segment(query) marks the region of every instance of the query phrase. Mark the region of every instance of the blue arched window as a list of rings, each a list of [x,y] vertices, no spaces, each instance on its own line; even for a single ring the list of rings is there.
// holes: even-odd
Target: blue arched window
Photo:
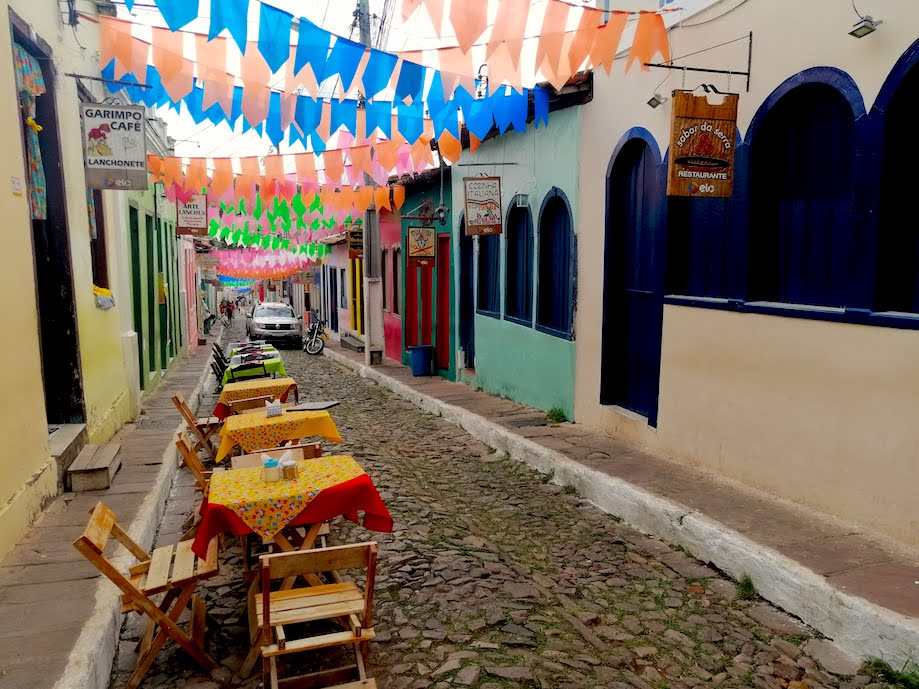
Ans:
[[[540,232],[537,311],[537,326],[557,335],[569,336],[572,330],[574,291],[574,235],[570,210],[564,195],[558,189],[553,189],[544,200],[540,218]]]
[[[478,239],[479,255],[478,253],[477,312],[496,317],[500,315],[500,235],[481,235]]]
[[[767,112],[751,140],[750,157],[750,253],[749,300],[791,303],[828,307],[845,307],[852,273],[854,235],[851,208],[851,185],[854,157],[854,115],[851,106],[839,91],[825,84],[809,83],[791,89]]]
[[[533,264],[534,244],[532,216],[529,207],[518,207],[514,201],[508,212],[506,226],[506,257],[505,318],[527,325],[532,325]]]

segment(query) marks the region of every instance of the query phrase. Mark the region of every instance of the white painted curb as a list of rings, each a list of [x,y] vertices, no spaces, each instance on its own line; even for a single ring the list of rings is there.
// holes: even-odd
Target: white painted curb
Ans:
[[[112,667],[118,646],[123,617],[121,610],[121,592],[106,577],[100,577],[96,590],[94,611],[85,623],[70,655],[62,676],[52,689],[106,689],[110,686]],[[170,442],[163,454],[161,467],[151,491],[146,495],[134,519],[127,530],[129,534],[138,544],[147,549],[151,546],[164,512],[165,505],[178,469],[175,446]],[[195,389],[187,401],[194,410],[200,402],[201,392],[211,372],[207,362]],[[136,560],[120,547],[112,562],[123,572]],[[176,425],[175,434],[182,430],[185,423],[181,422]]]
[[[415,390],[375,369],[353,361],[334,351],[324,350],[325,356],[415,404],[420,409],[442,417],[467,431],[471,436],[543,473],[553,472],[553,484],[574,486],[579,494],[606,512],[616,516],[637,529],[683,547],[695,557],[713,565],[736,579],[747,573],[762,597],[820,631],[848,655],[858,659],[873,656],[903,662],[919,650],[919,621],[878,606],[862,598],[844,593],[830,585],[823,577],[776,551],[755,542],[723,524],[681,504],[658,496],[623,480],[585,466],[560,453],[522,437],[478,415]]]

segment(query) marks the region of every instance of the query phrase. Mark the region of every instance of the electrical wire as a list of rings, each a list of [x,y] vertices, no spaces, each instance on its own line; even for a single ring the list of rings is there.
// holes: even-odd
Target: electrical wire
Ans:
[[[682,28],[690,28],[707,24],[718,20],[738,9],[750,0],[741,0],[738,4],[721,14],[714,17],[690,24],[683,23]]]

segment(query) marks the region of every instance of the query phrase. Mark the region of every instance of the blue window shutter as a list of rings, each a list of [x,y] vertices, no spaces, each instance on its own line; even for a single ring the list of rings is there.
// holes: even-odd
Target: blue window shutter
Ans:
[[[479,239],[478,278],[478,299],[477,310],[493,315],[500,313],[499,277],[500,267],[499,261],[500,251],[500,235],[481,235]]]
[[[532,318],[533,251],[534,241],[532,219],[529,208],[519,208],[515,206],[508,212],[506,243],[507,250],[506,267],[506,304],[505,315],[509,318],[530,323]]]
[[[540,221],[539,287],[537,303],[537,324],[560,334],[570,334],[573,311],[572,307],[573,253],[573,233],[572,222],[568,208],[563,198],[553,191],[553,195],[545,202]]]

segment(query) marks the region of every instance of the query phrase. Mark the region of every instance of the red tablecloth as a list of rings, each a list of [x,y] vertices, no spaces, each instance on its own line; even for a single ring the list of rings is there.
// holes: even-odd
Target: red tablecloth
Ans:
[[[392,532],[393,520],[368,474],[364,474],[348,481],[323,490],[288,525],[293,526],[323,522],[342,515],[356,523],[360,523],[358,512],[364,512],[363,526],[370,530],[380,532]],[[202,520],[191,549],[198,557],[205,558],[210,541],[220,533],[230,533],[237,536],[253,533],[252,529],[230,509],[222,505],[210,505],[205,498],[200,509]]]

